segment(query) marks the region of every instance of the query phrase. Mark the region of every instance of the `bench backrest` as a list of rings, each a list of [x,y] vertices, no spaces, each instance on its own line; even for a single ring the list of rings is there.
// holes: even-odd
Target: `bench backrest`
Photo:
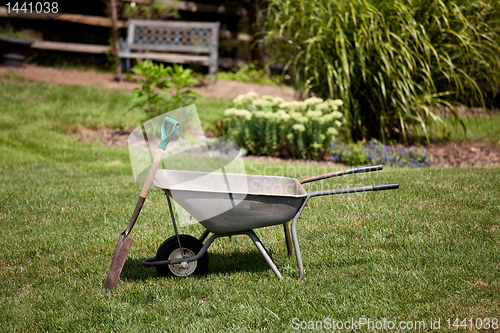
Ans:
[[[171,21],[137,20],[129,20],[127,43],[130,50],[166,51],[169,52],[182,52],[205,53],[217,54],[220,22],[193,22]]]

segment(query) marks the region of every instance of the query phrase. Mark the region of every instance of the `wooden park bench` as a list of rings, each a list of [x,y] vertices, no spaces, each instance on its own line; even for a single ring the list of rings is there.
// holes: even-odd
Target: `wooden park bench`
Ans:
[[[130,59],[149,60],[181,64],[188,63],[200,64],[209,67],[209,86],[213,81],[213,76],[217,75],[218,67],[218,47],[220,22],[193,22],[171,21],[137,20],[129,20],[127,40],[120,38],[121,52],[117,53],[122,63],[119,73],[120,82],[122,81],[123,67],[130,73]]]

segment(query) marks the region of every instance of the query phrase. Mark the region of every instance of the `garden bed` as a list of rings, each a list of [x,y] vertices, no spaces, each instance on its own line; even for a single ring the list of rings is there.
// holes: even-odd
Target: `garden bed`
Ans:
[[[430,166],[435,167],[463,167],[486,166],[500,166],[500,147],[484,142],[464,142],[460,143],[447,143],[431,144],[429,151],[431,159]],[[97,130],[93,130],[79,126],[74,130],[78,136],[78,139],[87,142],[101,142],[111,146],[119,147],[126,146],[128,142],[128,136],[132,130],[120,130],[105,128]],[[245,157],[246,161],[265,163],[277,163],[290,161],[288,159],[279,157],[257,156],[250,155]],[[313,164],[329,166],[342,165],[328,160],[318,161],[296,160],[300,164]]]
[[[432,167],[459,167],[500,165],[500,147],[485,142],[464,142],[462,143],[453,143],[431,144],[430,154]],[[116,81],[114,74],[91,71],[66,70],[28,65],[23,68],[17,69],[0,68],[0,75],[11,73],[38,81],[52,82],[60,84],[91,86],[116,89],[132,90],[138,85],[132,82],[125,82],[121,85]],[[198,88],[203,96],[223,96],[227,98],[234,98],[243,92],[254,91],[260,94],[268,93],[286,100],[293,100],[294,94],[292,89],[286,88],[261,86],[253,84],[231,81],[219,81],[211,92],[202,87]],[[112,146],[126,146],[129,132],[106,128],[94,130],[78,126],[75,130],[80,140],[91,141],[100,141]],[[274,157],[248,156],[246,159],[272,162],[279,161],[286,161],[288,160]],[[337,165],[330,161],[321,161],[316,163],[331,165]],[[27,86],[33,85],[29,82],[23,83]],[[271,93],[268,89],[274,89]],[[462,111],[461,115],[466,116]]]
[[[432,144],[430,152],[431,156],[431,166],[444,167],[462,167],[485,166],[500,166],[500,147],[483,142],[465,142],[462,143]]]

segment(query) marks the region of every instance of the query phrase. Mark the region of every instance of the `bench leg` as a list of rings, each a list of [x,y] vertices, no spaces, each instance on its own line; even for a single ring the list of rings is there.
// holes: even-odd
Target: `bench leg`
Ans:
[[[121,60],[121,61],[119,65],[119,82],[122,83],[123,81],[123,71],[126,70],[129,75],[130,73],[130,59]]]
[[[124,65],[124,61],[122,60],[121,59],[118,65],[119,82],[120,83],[122,83],[123,79],[123,73]]]
[[[209,68],[209,76],[208,87],[210,88],[211,86],[214,82],[214,75],[217,75],[217,64],[211,64]]]
[[[127,73],[130,74],[131,66],[131,60],[132,59],[128,58],[126,60],[126,65]]]
[[[212,84],[213,76],[213,74],[209,73],[208,88],[210,88]]]

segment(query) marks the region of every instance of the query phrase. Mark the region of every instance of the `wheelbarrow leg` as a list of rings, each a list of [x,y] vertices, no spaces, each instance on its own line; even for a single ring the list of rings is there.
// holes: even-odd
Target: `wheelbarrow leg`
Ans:
[[[260,252],[277,277],[281,280],[282,276],[274,263],[271,258],[269,254],[265,248],[262,244],[260,240],[253,230],[244,231],[244,233],[250,237]]]
[[[303,280],[304,278],[304,269],[302,260],[300,247],[299,245],[297,233],[297,228],[296,230],[298,220],[310,197],[309,195],[308,195],[302,204],[302,205],[294,217],[292,221],[291,227],[291,231],[294,249],[295,251],[297,263],[299,271],[299,280]]]
[[[299,279],[303,280],[304,275],[304,271],[300,248],[299,246],[296,227],[299,218],[308,201],[311,197],[352,193],[360,192],[375,191],[395,189],[399,188],[399,183],[391,183],[389,184],[382,184],[365,186],[349,188],[330,190],[317,191],[309,193],[303,202],[302,205],[294,217],[291,225],[292,237],[293,242],[296,255],[297,263],[299,270]],[[362,169],[362,172],[374,171],[368,168]],[[370,167],[379,170],[381,169],[381,166]],[[330,178],[329,173],[327,178]],[[361,168],[357,168],[358,170]]]
[[[298,219],[299,218],[294,218],[292,222],[291,227],[292,236],[297,263],[299,271],[299,280],[303,280],[304,278],[304,271],[303,264],[301,256],[301,253],[298,241],[296,227]]]
[[[205,230],[199,238],[198,240],[201,242],[202,242],[207,238],[210,233],[206,228]]]
[[[288,222],[283,224],[285,237],[287,250],[287,256],[289,259],[292,255],[292,247]]]

